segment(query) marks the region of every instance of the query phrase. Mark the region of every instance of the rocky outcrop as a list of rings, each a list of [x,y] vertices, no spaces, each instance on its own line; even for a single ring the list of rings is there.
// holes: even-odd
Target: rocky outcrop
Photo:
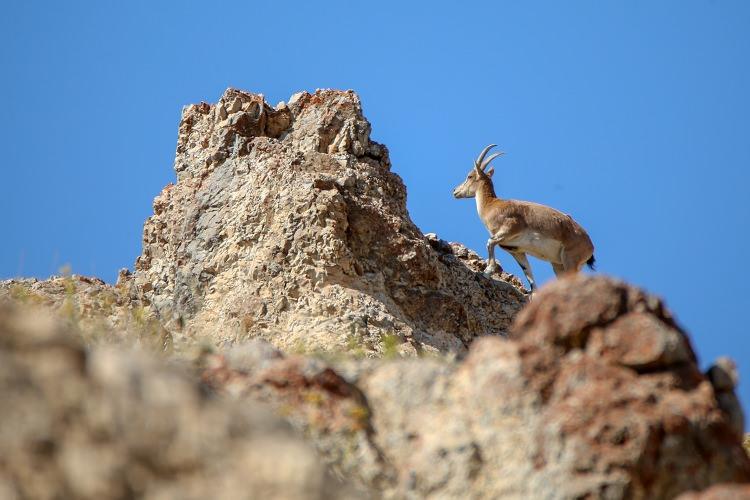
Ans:
[[[718,403],[716,390],[707,376],[699,372],[689,340],[659,300],[633,287],[606,279],[580,276],[553,283],[516,320],[513,337],[518,339],[523,371],[544,403],[539,417],[545,426],[538,458],[551,475],[561,481],[561,474],[570,474],[570,481],[560,491],[595,491],[621,497],[670,498],[687,489],[700,489],[720,481],[750,481],[750,462],[735,431],[733,418]],[[554,467],[557,457],[565,457],[569,464],[564,468]]]
[[[87,353],[66,326],[39,313],[0,307],[0,470],[0,498],[56,499],[61,498],[93,499],[138,498],[158,499],[343,498],[367,498],[368,492],[350,488],[329,474],[313,450],[284,423],[259,404],[248,402],[242,405],[210,396],[186,370],[135,352],[102,348]]]
[[[466,359],[459,363],[437,358],[390,361],[335,361],[332,366],[253,347],[254,356],[235,352],[216,358],[204,374],[210,386],[221,392],[230,391],[241,399],[273,403],[305,430],[336,469],[395,498],[668,498],[723,482],[750,481],[750,462],[733,427],[733,417],[721,408],[714,384],[699,371],[689,341],[659,300],[619,281],[581,276],[558,281],[546,287],[518,317],[509,340],[490,337],[475,340]]]
[[[166,187],[154,202],[154,215],[145,223],[142,255],[137,259],[135,274],[121,281],[160,318],[177,339],[206,334],[218,343],[262,336],[283,349],[339,351],[355,348],[371,354],[383,353],[383,338],[396,338],[401,353],[463,351],[477,335],[505,335],[513,317],[525,301],[518,281],[506,274],[491,280],[476,272],[478,256],[462,247],[424,236],[411,221],[406,209],[406,190],[400,178],[391,172],[387,148],[370,140],[370,125],[362,114],[359,98],[352,92],[326,90],[299,94],[272,109],[261,96],[229,89],[215,106],[204,103],[185,107],[180,125],[176,160],[177,184]]]

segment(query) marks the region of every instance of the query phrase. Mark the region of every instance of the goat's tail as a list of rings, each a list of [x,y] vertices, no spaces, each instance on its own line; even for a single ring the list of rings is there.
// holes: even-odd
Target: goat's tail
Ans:
[[[586,262],[586,264],[591,270],[595,270],[595,257],[592,255]]]

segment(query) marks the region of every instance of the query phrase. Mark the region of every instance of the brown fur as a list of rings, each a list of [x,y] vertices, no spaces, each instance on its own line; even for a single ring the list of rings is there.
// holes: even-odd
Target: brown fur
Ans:
[[[577,272],[593,255],[594,247],[586,231],[570,216],[545,205],[524,201],[500,199],[496,196],[491,178],[494,169],[485,172],[475,166],[462,184],[454,190],[454,197],[476,197],[479,216],[492,237],[488,242],[489,261],[487,273],[495,270],[494,246],[498,245],[510,252],[517,260],[526,274],[533,291],[535,285],[525,254],[528,253],[551,263],[556,274],[567,272]]]

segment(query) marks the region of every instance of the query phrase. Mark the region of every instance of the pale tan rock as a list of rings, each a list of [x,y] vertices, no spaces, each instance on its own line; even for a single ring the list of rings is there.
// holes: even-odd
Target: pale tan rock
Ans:
[[[320,461],[314,450],[262,404],[238,404],[209,395],[184,367],[155,359],[141,352],[103,347],[86,352],[69,327],[37,310],[0,307],[0,471],[0,498],[54,499],[59,498],[93,499],[142,498],[146,499],[369,498],[370,492],[353,489],[331,475]]]
[[[143,249],[130,284],[155,316],[162,318],[177,342],[208,336],[216,345],[259,336],[286,350],[356,351],[376,355],[383,352],[383,338],[395,337],[404,356],[422,351],[464,353],[471,340],[482,335],[504,335],[525,299],[519,282],[506,274],[502,280],[489,280],[477,272],[478,256],[434,237],[425,237],[410,219],[405,207],[406,191],[399,177],[390,171],[387,148],[370,141],[370,123],[363,117],[359,97],[352,91],[322,90],[294,95],[287,105],[270,108],[261,96],[229,89],[215,106],[204,104],[184,108],[175,161],[178,183],[167,187],[154,201],[154,214],[144,226]],[[226,108],[232,112],[226,122],[220,120]]]
[[[686,491],[704,489],[716,483],[750,481],[750,464],[732,418],[725,412],[708,377],[699,371],[688,340],[658,299],[616,280],[580,276],[551,283],[519,315],[510,339],[491,337],[476,339],[461,363],[440,358],[350,361],[332,361],[333,371],[325,364],[267,354],[261,358],[244,356],[244,366],[221,361],[205,373],[210,386],[222,393],[228,388],[241,400],[262,400],[283,409],[290,421],[303,428],[333,467],[345,476],[381,491],[386,498],[552,498],[672,498]],[[726,392],[731,385],[716,383]],[[361,404],[363,411],[351,411]]]
[[[0,304],[9,303],[40,308],[52,313],[88,344],[94,345],[104,343],[136,344],[159,351],[172,350],[172,338],[170,333],[163,327],[159,318],[145,308],[129,286],[131,274],[125,270],[119,272],[118,285],[111,286],[99,279],[78,275],[54,276],[46,280],[28,279],[16,279],[0,281]]]

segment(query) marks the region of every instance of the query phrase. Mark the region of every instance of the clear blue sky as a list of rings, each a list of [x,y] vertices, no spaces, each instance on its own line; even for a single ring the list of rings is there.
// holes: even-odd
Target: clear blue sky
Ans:
[[[467,173],[472,159],[485,144],[496,141],[508,155],[496,161],[496,190],[500,196],[544,202],[573,215],[588,229],[594,241],[600,272],[621,277],[662,296],[691,333],[703,366],[724,353],[736,358],[743,374],[742,399],[750,402],[750,341],[747,327],[750,196],[750,3],[744,0],[487,2],[464,8],[457,2],[104,2],[38,2],[10,0],[3,3],[0,30],[2,118],[0,122],[0,208],[5,215],[0,226],[0,279],[18,275],[46,277],[68,262],[74,271],[114,281],[118,267],[131,267],[140,250],[141,229],[155,195],[174,178],[172,166],[181,106],[201,101],[215,102],[227,86],[264,93],[273,104],[297,91],[331,87],[358,91],[377,140],[389,146],[395,170],[407,184],[411,215],[422,230],[465,243],[483,254],[486,236],[471,201],[451,199],[451,190]],[[540,283],[552,277],[547,263],[531,262]],[[521,273],[509,255],[499,252],[501,262],[510,272]]]

